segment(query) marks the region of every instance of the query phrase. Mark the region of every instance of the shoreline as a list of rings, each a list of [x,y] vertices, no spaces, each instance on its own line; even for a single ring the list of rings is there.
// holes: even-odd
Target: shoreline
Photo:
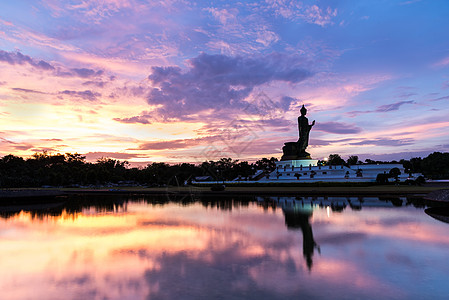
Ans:
[[[215,197],[220,199],[226,197],[252,196],[271,197],[365,197],[394,198],[405,197],[409,199],[423,200],[428,206],[449,206],[449,200],[442,201],[431,195],[440,195],[441,193],[449,190],[448,184],[430,184],[421,186],[395,185],[365,186],[355,186],[351,187],[347,186],[319,187],[315,186],[279,187],[265,186],[241,187],[231,186],[222,191],[213,191],[208,187],[184,186],[186,187],[154,187],[150,188],[142,187],[102,188],[55,188],[0,190],[0,207],[46,204],[61,202],[65,202],[71,196],[167,196],[174,199],[178,197],[184,198],[188,196],[196,199]]]
[[[174,194],[193,194],[216,195],[234,195],[238,194],[245,195],[296,195],[300,194],[313,195],[359,195],[363,196],[388,195],[411,195],[416,194],[425,195],[437,190],[449,188],[449,184],[427,184],[420,186],[394,185],[364,186],[260,186],[228,186],[224,191],[211,191],[210,187],[187,186],[179,187],[154,187],[150,188],[144,187],[135,187],[97,188],[24,188],[4,190],[0,191],[0,200],[15,198],[42,197],[53,197],[65,195],[84,194],[106,194],[110,195],[119,194],[134,194],[151,195]]]

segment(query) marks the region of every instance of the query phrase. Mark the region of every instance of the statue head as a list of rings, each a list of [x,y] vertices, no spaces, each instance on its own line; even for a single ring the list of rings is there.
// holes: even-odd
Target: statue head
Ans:
[[[301,109],[300,108],[301,115],[306,115],[307,111],[307,110],[304,105],[303,105]]]

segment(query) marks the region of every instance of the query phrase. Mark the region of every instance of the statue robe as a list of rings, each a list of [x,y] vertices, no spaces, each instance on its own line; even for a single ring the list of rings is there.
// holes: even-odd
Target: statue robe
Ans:
[[[309,133],[313,125],[309,125],[307,117],[303,115],[301,115],[298,119],[298,129],[299,133],[298,148],[298,152],[300,153],[304,153],[308,145],[309,135]]]

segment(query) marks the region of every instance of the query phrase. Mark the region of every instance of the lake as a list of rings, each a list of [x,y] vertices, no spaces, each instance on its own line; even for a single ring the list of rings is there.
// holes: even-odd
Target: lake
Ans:
[[[45,206],[0,207],[0,299],[296,299],[300,298],[321,299],[446,299],[449,292],[449,224],[436,220],[425,213],[421,204],[413,204],[405,198],[383,199],[371,197],[208,197],[199,195],[195,197],[135,196],[96,196],[72,197],[65,202],[49,204]]]

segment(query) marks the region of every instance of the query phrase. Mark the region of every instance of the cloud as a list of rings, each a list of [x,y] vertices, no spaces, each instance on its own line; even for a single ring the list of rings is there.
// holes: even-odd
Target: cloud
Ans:
[[[71,77],[88,78],[92,78],[100,76],[104,74],[103,70],[94,71],[96,70],[85,68],[74,68],[67,70],[68,69],[59,68],[59,66],[56,70],[54,75],[60,77]]]
[[[240,56],[234,57],[222,55],[209,55],[204,53],[190,60],[188,69],[185,73],[178,67],[152,67],[152,74],[148,77],[155,88],[150,91],[148,98],[148,104],[161,106],[155,111],[165,117],[178,118],[182,119],[205,110],[210,110],[216,112],[229,108],[241,109],[248,104],[244,100],[248,97],[255,87],[274,81],[283,81],[289,83],[298,83],[311,76],[311,72],[303,68],[300,61],[296,58],[275,53],[265,56],[249,58]]]
[[[100,76],[104,74],[104,70],[95,70],[87,68],[76,68],[68,69],[59,67],[55,68],[54,66],[47,62],[43,60],[37,60],[27,55],[22,54],[20,51],[13,52],[9,52],[0,50],[0,62],[4,62],[13,65],[22,65],[27,64],[37,69],[47,71],[52,71],[54,76],[63,77],[73,77],[88,78],[92,78]]]
[[[83,18],[80,20],[87,19],[84,21],[88,22],[93,21],[98,24],[102,20],[113,16],[114,15],[119,14],[121,10],[133,7],[132,6],[132,2],[127,0],[89,0],[77,1],[74,3],[70,1],[54,0],[44,0],[43,2],[47,7],[51,9],[55,17],[59,17],[64,14],[68,15],[79,14],[83,15]]]
[[[394,111],[399,110],[402,105],[407,104],[415,104],[416,102],[411,100],[409,101],[401,101],[394,103],[390,104],[382,105],[378,107],[374,110],[360,111],[352,111],[345,113],[352,117],[362,114],[373,113],[378,113]],[[439,100],[441,99],[436,99]]]
[[[409,138],[405,139],[395,139],[383,138],[380,138],[376,139],[368,139],[357,142],[353,142],[348,144],[351,145],[366,145],[385,146],[399,146],[410,145],[414,144],[414,139]]]
[[[14,26],[14,24],[8,21],[4,20],[0,18],[0,24],[2,24],[6,26]]]
[[[438,101],[445,100],[449,100],[449,96],[445,96],[441,97],[428,100],[430,101]]]
[[[205,9],[205,10],[211,13],[220,23],[224,25],[228,25],[230,23],[236,23],[237,21],[237,17],[238,11],[236,8],[228,9],[209,8]]]
[[[423,157],[421,158],[427,157],[430,153],[434,152],[434,149],[430,149],[425,151],[405,152],[388,153],[378,154],[358,154],[359,157],[362,161],[368,158],[370,159],[383,161],[381,160],[388,161],[395,160],[399,161],[401,159],[410,159],[414,157]]]
[[[322,26],[323,27],[328,24],[332,24],[332,18],[336,16],[337,14],[337,9],[332,10],[329,6],[327,9],[323,10],[316,5],[315,5],[308,7],[305,11],[305,15],[304,13],[303,18],[306,22]]]
[[[96,101],[98,96],[99,98],[101,95],[100,93],[91,91],[92,90],[78,91],[65,90],[61,92],[59,92],[59,94],[72,96],[81,98],[87,100],[92,101]]]
[[[71,69],[77,76],[83,78],[87,78],[95,76],[102,75],[103,73],[103,71],[96,71],[92,69],[82,68],[75,68]]]
[[[123,160],[130,159],[140,157],[142,157],[142,155],[136,154],[127,153],[111,152],[89,152],[85,154],[87,160],[89,161],[93,161],[102,158],[125,159]]]
[[[127,118],[114,118],[113,120],[123,123],[134,123],[147,124],[151,124],[152,122],[150,121],[154,118],[153,117],[149,112],[143,111],[140,116],[135,116]]]
[[[330,133],[343,134],[350,134],[359,133],[363,130],[362,129],[352,124],[348,124],[339,122],[318,122],[314,127],[314,129]]]
[[[55,148],[47,147],[39,147],[35,148],[29,149],[30,151],[35,152],[59,152],[59,150]]]
[[[413,104],[416,102],[412,101],[401,101],[394,103],[380,106],[374,111],[377,112],[386,112],[399,110],[400,107],[405,104]]]
[[[258,50],[265,49],[279,41],[280,37],[272,29],[272,25],[264,18],[260,15],[256,14],[245,14],[244,9],[240,10],[235,7],[220,8],[210,7],[202,10],[211,14],[218,23],[205,26],[205,30],[202,28],[194,32],[201,32],[207,35],[209,39],[206,44],[210,50],[218,51],[223,54],[230,54],[232,55],[244,53],[253,53]]]
[[[19,88],[11,88],[12,90],[20,92],[29,93],[45,94],[47,94],[47,93],[36,90],[29,89]]]
[[[446,57],[437,62],[432,66],[436,67],[444,67],[448,65],[449,65],[449,56]]]
[[[194,146],[200,145],[204,145],[204,143],[210,143],[221,138],[217,136],[209,136],[205,137],[190,139],[181,139],[166,141],[160,141],[148,142],[141,144],[138,148],[138,150],[164,150],[171,149],[169,150],[187,148]],[[135,150],[134,148],[130,150]]]
[[[18,65],[28,64],[38,69],[45,70],[53,70],[55,69],[52,65],[45,61],[41,60],[36,62],[36,61],[29,56],[28,55],[24,55],[19,51],[13,52],[9,52],[1,50],[0,51],[0,62],[2,61],[7,63],[11,65],[20,64]]]
[[[104,88],[107,84],[107,82],[103,81],[87,81],[83,83],[83,85],[88,86],[90,85],[95,86],[100,88]]]
[[[10,145],[12,148],[16,150],[20,150],[25,151],[30,149],[34,147],[33,145],[26,143],[19,143],[0,137],[0,140],[5,143]]]
[[[333,24],[332,19],[337,16],[337,9],[333,9],[329,7],[323,9],[316,5],[304,5],[300,1],[271,0],[267,0],[262,6],[266,10],[268,9],[274,11],[276,16],[281,16],[284,18],[292,20],[301,19],[306,22],[311,24],[315,24],[323,27],[327,25]]]

